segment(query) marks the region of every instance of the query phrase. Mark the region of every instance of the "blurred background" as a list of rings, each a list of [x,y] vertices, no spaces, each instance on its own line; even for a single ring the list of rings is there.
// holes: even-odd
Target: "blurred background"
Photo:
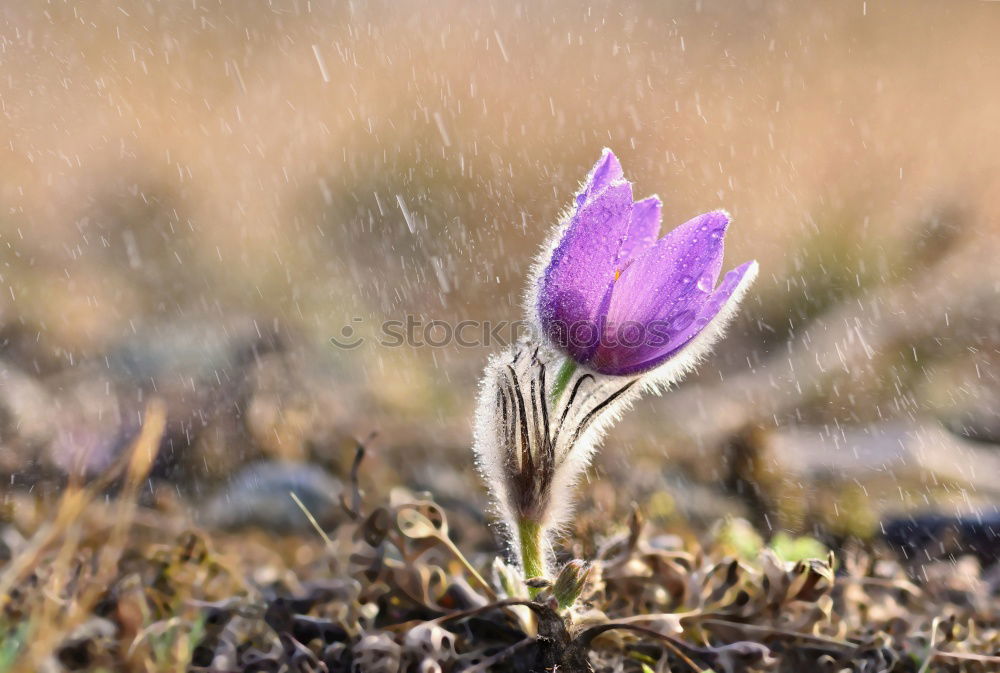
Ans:
[[[480,517],[486,498],[471,466],[471,418],[479,373],[493,347],[389,348],[373,339],[385,320],[516,320],[533,256],[604,146],[614,148],[637,192],[664,198],[664,231],[700,212],[722,207],[733,213],[725,268],[756,257],[763,271],[728,335],[698,372],[675,391],[645,401],[608,435],[580,508],[620,522],[635,501],[653,518],[705,526],[726,513],[746,517],[766,533],[803,530],[827,538],[872,534],[886,515],[927,510],[995,516],[1000,498],[1000,132],[1000,5],[989,2],[817,2],[417,3],[288,0],[248,3],[193,0],[189,2],[6,2],[0,10],[0,471],[7,494],[59,492],[70,474],[98,476],[130,445],[151,397],[164,400],[169,418],[149,495],[192,504],[209,525],[308,525],[285,494],[295,482],[318,514],[334,514],[359,440],[369,448],[359,480],[369,494],[402,487],[431,491],[453,516]],[[352,351],[330,345],[346,325],[368,341]]]

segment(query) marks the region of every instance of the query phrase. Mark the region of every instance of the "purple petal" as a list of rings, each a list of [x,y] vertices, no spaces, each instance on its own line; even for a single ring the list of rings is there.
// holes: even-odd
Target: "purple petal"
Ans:
[[[722,211],[714,211],[696,217],[673,230],[637,257],[621,274],[614,287],[607,317],[609,324],[633,321],[645,324],[657,320],[663,321],[689,310],[697,310],[714,287],[722,264],[725,232],[729,222],[728,215]]]
[[[578,208],[598,194],[609,185],[624,178],[623,170],[617,158],[610,149],[605,148],[601,158],[595,165],[577,196],[576,201]]]
[[[621,247],[618,258],[619,262],[618,268],[623,269],[640,254],[652,246],[656,241],[659,233],[662,205],[658,197],[654,196],[634,203],[632,208],[631,219],[626,238]]]
[[[611,348],[599,347],[593,355],[592,368],[605,373],[619,375],[630,375],[654,369],[676,355],[709,326],[725,309],[749,271],[756,266],[751,260],[728,272],[718,287],[704,300],[696,311],[691,305],[668,321],[646,325],[643,334],[645,342],[633,347],[624,346],[620,343]]]
[[[716,317],[728,302],[741,282],[755,262],[751,260],[728,272],[719,285],[704,304],[693,323],[687,336],[693,337],[696,333],[700,331]]]
[[[632,207],[631,184],[619,180],[607,186],[576,211],[541,278],[537,306],[543,329],[552,340],[566,348],[574,358],[586,362],[596,345],[599,336],[596,331],[599,318],[607,308],[608,292],[616,274],[618,253],[627,234]],[[569,334],[577,324],[584,331],[591,330],[592,334]]]

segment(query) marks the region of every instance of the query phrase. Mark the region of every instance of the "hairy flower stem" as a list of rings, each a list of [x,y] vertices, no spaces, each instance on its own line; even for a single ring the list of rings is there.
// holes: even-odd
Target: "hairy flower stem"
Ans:
[[[529,579],[544,576],[545,572],[544,568],[542,546],[543,531],[540,523],[523,518],[518,521],[518,530],[523,574],[525,579]],[[537,593],[538,589],[529,589],[529,593],[532,597]]]
[[[551,404],[555,407],[577,368],[576,362],[571,358],[567,356],[564,360],[554,380],[550,396]]]

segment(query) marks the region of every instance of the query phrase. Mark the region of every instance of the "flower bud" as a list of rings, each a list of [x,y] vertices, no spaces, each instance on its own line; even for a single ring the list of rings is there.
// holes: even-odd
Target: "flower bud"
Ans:
[[[561,609],[565,609],[573,605],[580,596],[594,566],[577,559],[569,562],[562,568],[554,584],[552,591]]]

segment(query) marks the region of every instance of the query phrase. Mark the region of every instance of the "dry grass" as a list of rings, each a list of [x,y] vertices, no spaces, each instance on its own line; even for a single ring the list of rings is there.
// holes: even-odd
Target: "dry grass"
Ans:
[[[624,529],[591,514],[579,520],[579,531],[605,531],[584,539],[595,564],[577,609],[557,615],[545,589],[532,603],[504,563],[474,556],[471,565],[450,539],[447,516],[435,503],[399,493],[387,504],[373,507],[359,490],[343,501],[349,518],[337,528],[302,538],[249,531],[239,535],[195,530],[180,512],[135,507],[163,426],[163,409],[153,402],[148,408],[143,432],[116,474],[121,476],[119,497],[102,501],[99,484],[65,489],[49,522],[0,570],[0,671],[357,671],[389,673],[406,670],[469,671],[543,670],[554,663],[574,672],[580,664],[601,671],[802,671],[986,672],[1000,670],[1000,621],[997,567],[985,572],[972,558],[921,564],[916,579],[880,548],[851,543],[834,555],[812,539],[776,538],[768,548],[745,522],[731,521],[707,536],[668,537],[650,530],[637,509]],[[485,581],[473,566],[489,571]]]

